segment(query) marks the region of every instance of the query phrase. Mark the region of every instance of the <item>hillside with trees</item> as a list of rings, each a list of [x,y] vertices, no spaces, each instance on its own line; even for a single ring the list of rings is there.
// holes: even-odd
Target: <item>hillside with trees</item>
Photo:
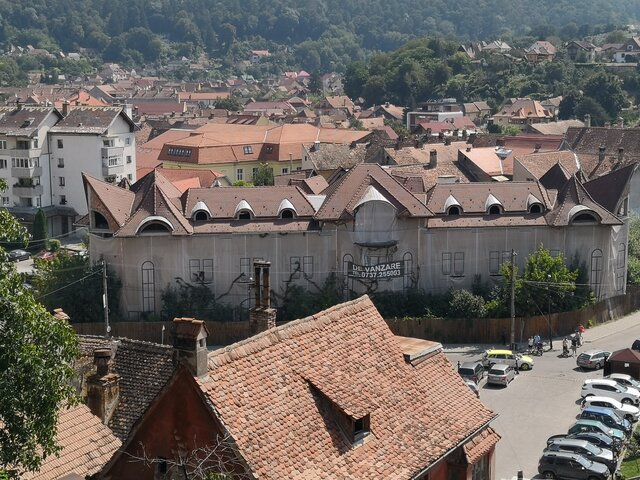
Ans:
[[[233,59],[242,58],[253,48],[269,48],[275,53],[272,63],[282,66],[293,64],[311,71],[342,71],[353,60],[366,59],[371,52],[395,50],[411,39],[431,35],[468,40],[530,36],[534,38],[556,36],[564,40],[612,30],[614,25],[628,24],[640,18],[640,2],[636,0],[619,0],[613,9],[609,0],[587,0],[580,2],[565,0],[492,0],[447,2],[436,0],[427,2],[368,0],[320,0],[312,2],[300,0],[275,0],[268,2],[257,0],[145,0],[0,0],[0,45],[6,49],[11,45],[31,45],[54,52],[88,49],[104,60],[131,65],[152,64],[183,56],[192,57],[202,52],[220,60],[222,69]]]

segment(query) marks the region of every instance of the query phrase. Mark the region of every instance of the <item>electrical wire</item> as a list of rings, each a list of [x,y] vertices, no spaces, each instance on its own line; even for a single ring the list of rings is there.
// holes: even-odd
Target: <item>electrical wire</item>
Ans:
[[[42,295],[37,298],[41,299],[65,289],[97,274],[101,274],[103,272],[101,271],[95,271],[83,277],[55,290]]]

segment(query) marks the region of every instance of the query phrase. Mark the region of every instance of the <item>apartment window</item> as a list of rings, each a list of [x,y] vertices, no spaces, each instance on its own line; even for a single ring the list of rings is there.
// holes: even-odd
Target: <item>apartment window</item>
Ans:
[[[115,156],[116,157],[108,157],[108,165],[109,167],[118,166],[119,164],[119,157]]]
[[[65,186],[65,177],[59,177],[59,186]]]
[[[29,141],[19,140],[17,141],[16,142],[16,149],[27,150],[31,147],[31,142]]]
[[[155,272],[154,263],[147,261],[141,265],[142,283],[142,308],[144,312],[155,312]]]
[[[105,139],[107,140],[103,140],[103,146],[106,147],[113,147],[114,145],[114,140],[112,139]]]
[[[244,154],[246,155],[251,154],[253,153],[252,146],[244,146],[243,149]]]
[[[1,199],[2,203],[2,206],[8,206],[10,203],[10,198],[8,197],[4,197],[4,195]]]
[[[41,206],[41,201],[40,197],[36,197],[36,206],[39,207]]]
[[[501,261],[500,263],[501,255],[501,251],[489,251],[489,275],[500,275],[500,269]]]
[[[0,169],[6,169],[8,164],[7,159],[0,159]]]
[[[127,164],[131,164],[132,162],[132,157],[131,155],[127,155],[126,158],[126,162]]]
[[[312,278],[313,274],[314,266],[314,257],[312,256],[304,256],[303,259],[303,271],[305,278]]]
[[[60,204],[62,205],[66,205],[67,203],[66,195],[60,195]]]
[[[127,174],[127,179],[130,181],[132,181],[132,174]]]
[[[451,266],[452,254],[449,252],[443,252],[442,255],[442,274],[445,275],[450,275],[451,273]]]
[[[125,145],[127,145],[127,146],[131,144],[131,139],[130,137],[126,137],[125,141]]]
[[[282,174],[284,175],[289,173],[289,169],[287,167],[283,167],[282,170]]]
[[[455,252],[454,255],[454,266],[453,270],[454,276],[463,276],[464,274],[464,252]]]
[[[33,142],[33,148],[37,148],[39,147],[39,143],[38,139],[34,139]]]
[[[64,168],[64,158],[58,158],[58,168]]]
[[[58,139],[57,142],[57,148],[62,149],[63,147],[63,141],[62,139]]]
[[[236,179],[239,180],[243,180],[243,170],[242,168],[238,168],[236,171]]]
[[[0,140],[0,150],[6,150],[7,148],[7,144],[6,140]]]
[[[296,166],[296,171],[299,171],[303,169],[301,168],[303,167],[299,166],[297,168]]]

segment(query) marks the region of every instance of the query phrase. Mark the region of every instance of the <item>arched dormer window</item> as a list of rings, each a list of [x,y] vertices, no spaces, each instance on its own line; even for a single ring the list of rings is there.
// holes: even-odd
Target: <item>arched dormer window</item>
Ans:
[[[600,223],[600,217],[596,213],[585,206],[581,205],[576,205],[569,210],[568,216],[569,220],[569,224],[574,225],[594,225]]]
[[[397,213],[396,208],[375,187],[370,185],[358,203],[355,205],[354,210],[355,219],[354,224],[354,243],[360,245],[373,246],[377,247],[394,245],[397,241],[395,237]]]
[[[197,221],[205,221],[211,218],[211,213],[209,209],[206,204],[202,201],[198,201],[193,207],[191,211],[191,216],[192,220]]]
[[[171,233],[174,231],[173,225],[165,218],[161,216],[151,216],[146,218],[141,222],[136,231],[136,234],[143,235],[151,235]]]
[[[445,202],[444,210],[447,215],[458,215],[462,214],[462,206],[458,201],[453,195],[449,195],[449,196]]]
[[[543,213],[543,204],[538,198],[531,194],[529,194],[527,200],[527,209],[528,213],[535,214]]]
[[[498,215],[502,213],[504,209],[502,204],[493,194],[489,194],[485,202],[485,211],[490,215]]]
[[[235,209],[234,216],[235,218],[240,220],[251,219],[255,217],[255,214],[253,209],[247,201],[243,199],[241,202],[239,202]]]
[[[537,214],[542,213],[542,205],[538,203],[534,203],[528,207],[528,212],[532,214]]]
[[[94,210],[95,211],[92,211],[93,228],[98,229],[102,229],[107,230],[110,228],[107,220],[101,213]]]
[[[291,202],[287,199],[283,199],[280,204],[278,210],[278,216],[283,219],[291,219],[297,217],[297,212],[295,208]]]

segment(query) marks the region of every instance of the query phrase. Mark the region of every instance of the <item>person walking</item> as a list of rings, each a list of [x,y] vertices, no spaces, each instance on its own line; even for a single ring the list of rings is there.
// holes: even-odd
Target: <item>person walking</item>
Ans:
[[[578,342],[577,335],[574,334],[572,337],[571,341],[572,355],[573,356],[575,356],[576,355]]]
[[[530,354],[533,352],[534,340],[532,336],[531,335],[528,339],[528,353]]]

